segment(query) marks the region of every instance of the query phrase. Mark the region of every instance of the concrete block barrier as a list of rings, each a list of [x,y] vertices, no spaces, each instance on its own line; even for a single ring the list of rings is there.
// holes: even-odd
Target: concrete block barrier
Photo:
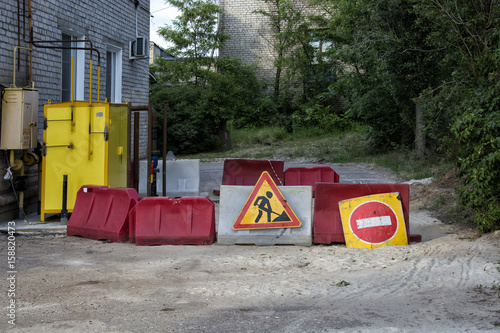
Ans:
[[[166,160],[166,196],[171,197],[194,196],[198,196],[200,191],[200,159],[195,159],[191,160]],[[147,186],[150,186],[150,182],[147,182],[147,169],[146,167],[147,161],[140,161],[139,184],[139,193],[143,194],[147,193]],[[162,176],[163,160],[158,160],[158,169],[160,170],[156,175],[156,187],[158,196],[163,194],[163,181]]]
[[[251,193],[254,187],[249,186],[226,186],[221,186],[220,199],[218,229],[218,244],[225,245],[249,244],[262,245],[280,245],[284,244],[306,246],[312,245],[312,188],[309,186],[295,186],[297,187],[278,186],[279,190],[283,195],[289,205],[301,223],[301,226],[297,228],[282,228],[239,230],[234,230],[233,225],[238,217]]]
[[[139,196],[135,189],[123,188],[109,188],[105,186],[96,186],[88,185],[81,187],[77,194],[75,205],[67,226],[67,235],[78,235],[87,238],[99,240],[106,239],[115,242],[124,242],[129,240],[129,224],[128,215],[130,210],[136,205],[139,200]]]

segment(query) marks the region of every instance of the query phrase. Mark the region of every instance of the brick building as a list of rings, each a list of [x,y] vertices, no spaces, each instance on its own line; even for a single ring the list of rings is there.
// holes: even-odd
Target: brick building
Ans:
[[[274,4],[269,4],[261,0],[219,0],[219,4],[223,9],[223,13],[221,17],[221,32],[229,37],[220,51],[220,56],[223,57],[227,56],[240,58],[249,64],[254,64],[258,66],[258,76],[266,80],[267,82],[272,83],[275,73],[275,69],[273,65],[276,57],[276,51],[274,47],[275,41],[273,37],[274,33],[271,28],[269,18],[255,11],[262,10],[269,12],[275,10]],[[307,0],[295,0],[293,3],[294,8],[308,14],[319,14],[319,10],[309,5]]]
[[[97,100],[97,72],[98,59],[97,52],[86,49],[59,49],[54,47],[61,46],[92,47],[100,52],[100,93],[99,100],[120,103],[129,101],[136,105],[143,105],[149,102],[148,50],[150,7],[150,0],[0,0],[1,15],[0,20],[0,88],[34,86],[39,92],[38,119],[38,142],[42,141],[43,107],[49,99],[53,103],[70,100],[71,92],[71,57],[74,62],[74,100],[88,100],[90,89],[90,60],[92,56],[92,99]],[[1,177],[0,182],[0,221],[17,217],[17,207],[11,185]],[[27,193],[32,212],[36,197],[37,169],[32,167],[28,172],[30,187]],[[145,156],[147,142],[147,116],[143,114],[140,121],[140,147],[141,157]],[[0,168],[3,177],[8,163],[5,151],[0,151]],[[30,56],[30,51],[25,49],[30,47],[30,22],[32,26],[34,46]],[[130,57],[131,45],[136,52],[144,53],[143,57]],[[21,47],[14,56],[15,46]],[[63,40],[67,42],[42,42]],[[15,152],[18,157],[22,152]],[[30,62],[32,68],[30,77]]]
[[[271,2],[267,3],[263,0],[219,0],[219,4],[223,10],[220,21],[220,28],[223,34],[227,35],[229,38],[224,44],[219,53],[221,57],[236,57],[241,59],[248,64],[252,64],[257,65],[257,75],[268,83],[273,84],[276,73],[274,62],[276,58],[277,52],[274,46],[276,41],[273,37],[274,33],[270,25],[269,18],[262,14],[255,12],[261,10],[272,13],[275,9],[275,3]],[[310,5],[308,0],[291,0],[294,9],[300,11],[306,15],[328,15],[319,7]],[[316,50],[316,55],[321,54],[331,44],[329,41],[312,38],[311,44]],[[344,107],[343,98],[335,98],[331,100],[333,110],[341,112]],[[327,84],[335,79],[335,75],[330,71],[325,71],[322,78]],[[301,91],[306,92],[309,88],[307,84],[301,87]],[[335,64],[326,62],[326,66],[332,68]],[[310,33],[314,33],[313,29]]]

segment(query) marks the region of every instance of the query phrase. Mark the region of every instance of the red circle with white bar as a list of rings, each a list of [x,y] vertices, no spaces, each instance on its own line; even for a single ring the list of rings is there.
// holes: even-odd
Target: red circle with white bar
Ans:
[[[393,209],[388,205],[380,201],[368,201],[361,204],[354,209],[350,215],[349,220],[349,226],[353,235],[361,241],[370,244],[381,244],[392,239],[398,231],[399,224],[397,216]]]

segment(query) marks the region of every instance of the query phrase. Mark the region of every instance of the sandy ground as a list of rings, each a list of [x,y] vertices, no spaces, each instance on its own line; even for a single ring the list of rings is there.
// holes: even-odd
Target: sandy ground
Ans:
[[[500,332],[500,232],[479,237],[469,230],[443,224],[430,216],[429,212],[417,205],[419,209],[411,211],[410,224],[411,232],[422,234],[424,242],[368,250],[347,248],[343,245],[302,247],[296,246],[158,246],[140,247],[127,243],[112,243],[68,236],[55,232],[16,234],[16,272],[15,291],[16,311],[15,326],[8,324],[8,298],[7,234],[0,235],[1,250],[4,254],[2,304],[0,331],[31,332],[478,332]]]

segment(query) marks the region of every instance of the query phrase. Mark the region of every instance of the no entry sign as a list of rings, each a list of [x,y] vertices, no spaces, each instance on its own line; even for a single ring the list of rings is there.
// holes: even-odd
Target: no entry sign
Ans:
[[[408,245],[402,208],[399,193],[395,192],[367,196],[350,199],[339,202],[339,206],[347,247],[364,248],[374,248],[387,245]]]

